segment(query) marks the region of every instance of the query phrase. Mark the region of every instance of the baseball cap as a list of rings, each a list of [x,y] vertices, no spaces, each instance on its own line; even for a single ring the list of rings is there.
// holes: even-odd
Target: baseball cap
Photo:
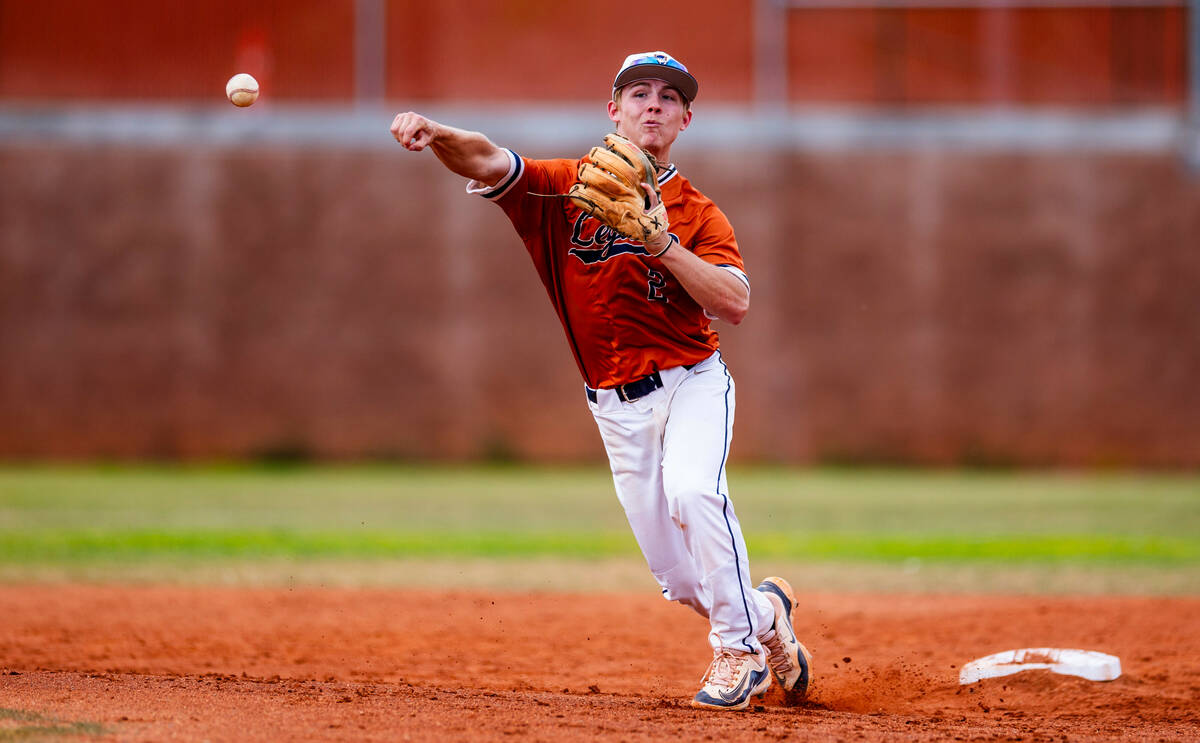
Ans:
[[[648,79],[661,80],[678,89],[688,102],[694,100],[698,91],[698,82],[688,71],[684,65],[663,51],[635,53],[626,57],[613,83],[614,92],[618,89],[636,81]]]

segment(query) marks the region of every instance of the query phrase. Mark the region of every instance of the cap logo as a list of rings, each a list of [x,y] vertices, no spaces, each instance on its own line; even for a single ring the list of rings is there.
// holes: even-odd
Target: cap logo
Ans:
[[[680,90],[689,102],[695,97],[698,87],[696,80],[684,65],[665,52],[661,51],[635,53],[626,57],[614,82],[614,89],[639,79],[655,78],[664,80]],[[659,68],[652,73],[651,68]],[[638,70],[632,68],[643,68]]]

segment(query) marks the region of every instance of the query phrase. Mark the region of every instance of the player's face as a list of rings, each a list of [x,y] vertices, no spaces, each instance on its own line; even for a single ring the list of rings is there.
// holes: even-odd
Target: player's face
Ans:
[[[617,132],[663,161],[667,161],[670,147],[678,136],[689,124],[692,116],[690,109],[685,108],[684,100],[680,92],[663,81],[655,80],[644,80],[625,86],[620,92],[620,101],[610,101],[608,105],[610,119],[617,124]]]

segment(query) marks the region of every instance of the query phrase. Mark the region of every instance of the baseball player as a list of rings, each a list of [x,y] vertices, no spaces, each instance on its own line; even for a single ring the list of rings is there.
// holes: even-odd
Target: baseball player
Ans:
[[[395,116],[391,134],[410,152],[430,148],[449,170],[470,180],[465,189],[497,204],[509,218],[524,243],[564,329],[585,384],[585,399],[599,428],[611,466],[616,491],[638,543],[666,598],[689,606],[710,621],[713,658],[692,706],[709,709],[743,709],[775,679],[789,695],[803,695],[808,689],[810,654],[793,632],[791,616],[796,598],[782,578],[768,578],[755,588],[750,581],[746,546],[728,492],[726,469],[734,418],[735,388],[710,320],[716,318],[738,325],[748,310],[750,287],[733,230],[725,215],[684,177],[670,159],[671,146],[691,122],[698,83],[683,64],[662,51],[629,55],[618,70],[607,112],[616,130],[582,159],[532,160],[495,145],[483,134],[450,127],[409,111]]]

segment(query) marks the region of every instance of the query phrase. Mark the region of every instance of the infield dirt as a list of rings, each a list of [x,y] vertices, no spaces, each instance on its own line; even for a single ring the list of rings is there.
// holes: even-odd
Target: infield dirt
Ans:
[[[402,590],[127,587],[60,585],[0,586],[0,739],[157,741],[310,740],[1013,740],[1196,740],[1200,736],[1200,598],[1183,598],[878,595],[802,595],[796,630],[815,652],[813,692],[802,706],[786,707],[775,691],[745,713],[700,712],[687,706],[710,659],[704,620],[653,595],[448,592]],[[1006,649],[1048,646],[1097,650],[1120,656],[1124,676],[1103,684],[1037,670],[960,687],[957,669],[971,659]]]

